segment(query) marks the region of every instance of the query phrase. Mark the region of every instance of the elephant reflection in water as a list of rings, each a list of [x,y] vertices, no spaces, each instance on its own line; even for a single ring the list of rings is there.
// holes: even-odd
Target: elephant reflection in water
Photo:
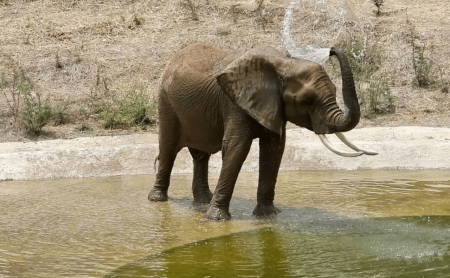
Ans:
[[[273,230],[264,228],[259,230],[228,235],[188,244],[170,249],[124,266],[104,277],[201,277],[293,277],[292,268],[296,266],[292,264],[292,259],[287,249],[292,240]]]
[[[349,131],[358,124],[360,117],[360,109],[356,93],[352,72],[347,59],[341,51],[332,48],[329,55],[338,57],[342,73],[343,95],[345,109],[341,110],[336,101],[336,88],[322,66],[306,60],[288,58],[273,48],[269,47],[258,47],[245,51],[232,52],[204,44],[197,44],[186,47],[173,57],[163,73],[160,86],[158,107],[159,119],[159,163],[154,186],[147,197],[152,201],[167,201],[171,173],[177,153],[187,146],[194,162],[192,189],[195,203],[210,203],[205,216],[213,220],[230,220],[229,205],[238,175],[250,149],[253,139],[259,138],[260,153],[259,158],[259,177],[257,193],[257,205],[252,214],[259,216],[271,216],[281,211],[274,206],[275,186],[285,145],[287,121],[315,132],[331,150],[341,155],[352,156],[375,153],[358,148],[346,140],[341,132]],[[222,167],[214,195],[210,191],[208,183],[208,163],[210,155],[222,150]],[[338,135],[345,143],[357,152],[345,153],[331,146],[324,135],[332,133]]]

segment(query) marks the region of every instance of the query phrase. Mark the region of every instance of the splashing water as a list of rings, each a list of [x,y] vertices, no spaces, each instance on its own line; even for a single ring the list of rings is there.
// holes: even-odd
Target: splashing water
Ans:
[[[345,18],[347,14],[346,3],[344,5],[340,4],[338,6],[327,4],[325,0],[292,0],[286,10],[285,16],[282,29],[282,43],[290,55],[295,58],[303,59],[315,62],[319,64],[323,64],[329,59],[330,47],[322,47],[315,45],[305,36],[304,31],[314,34],[319,37],[323,37],[322,42],[329,45],[338,37],[345,22]],[[302,35],[301,39],[312,44],[307,44],[297,45],[297,44],[292,34],[293,16],[296,8],[298,5],[302,4],[302,11],[312,12],[306,16],[302,17],[302,23],[306,28],[310,27],[310,30],[301,30],[298,32]],[[319,29],[321,28],[330,31],[326,34],[322,34]]]

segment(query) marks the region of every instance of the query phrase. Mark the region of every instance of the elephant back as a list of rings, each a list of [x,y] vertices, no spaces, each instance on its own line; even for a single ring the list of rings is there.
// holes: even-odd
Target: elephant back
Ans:
[[[172,92],[176,90],[189,90],[189,88],[176,88],[182,84],[183,84],[190,88],[190,84],[194,87],[199,81],[213,78],[213,72],[214,66],[226,56],[228,52],[210,45],[204,44],[194,44],[186,47],[175,54],[171,59],[165,69],[161,77],[161,81],[160,85],[161,91]]]
[[[244,50],[240,50],[242,51],[231,52],[229,53],[219,61],[216,63],[213,69],[213,76],[217,76],[218,75],[226,69],[231,63],[239,58],[247,52]]]

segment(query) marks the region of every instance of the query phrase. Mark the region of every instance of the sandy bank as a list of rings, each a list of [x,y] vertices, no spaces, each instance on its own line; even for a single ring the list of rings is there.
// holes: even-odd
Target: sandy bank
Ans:
[[[31,180],[36,179],[97,177],[104,176],[154,174],[153,162],[158,153],[157,134],[135,134],[123,136],[80,138],[69,140],[56,140],[26,143],[0,143],[0,180]],[[450,128],[439,128],[410,126],[408,127],[383,127],[356,129],[346,133],[347,137],[359,146],[379,152],[378,156],[362,156],[354,158],[346,158],[338,156],[332,153],[323,146],[317,136],[305,129],[296,129],[288,130],[286,148],[280,171],[317,170],[395,169],[415,170],[428,169],[450,169]],[[187,150],[182,150],[179,154],[175,163],[174,173],[188,173],[192,171],[192,160]],[[243,171],[258,171],[258,144],[256,139],[243,167]],[[210,163],[210,172],[219,173],[221,165],[221,157],[219,153],[212,156]],[[327,136],[342,149],[347,149],[332,136]]]

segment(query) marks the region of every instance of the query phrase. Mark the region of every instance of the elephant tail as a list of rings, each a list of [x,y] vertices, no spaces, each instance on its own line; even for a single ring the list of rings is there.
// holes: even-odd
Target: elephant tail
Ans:
[[[156,173],[157,169],[156,166],[159,161],[159,153],[158,156],[155,158],[154,163],[154,170]]]

